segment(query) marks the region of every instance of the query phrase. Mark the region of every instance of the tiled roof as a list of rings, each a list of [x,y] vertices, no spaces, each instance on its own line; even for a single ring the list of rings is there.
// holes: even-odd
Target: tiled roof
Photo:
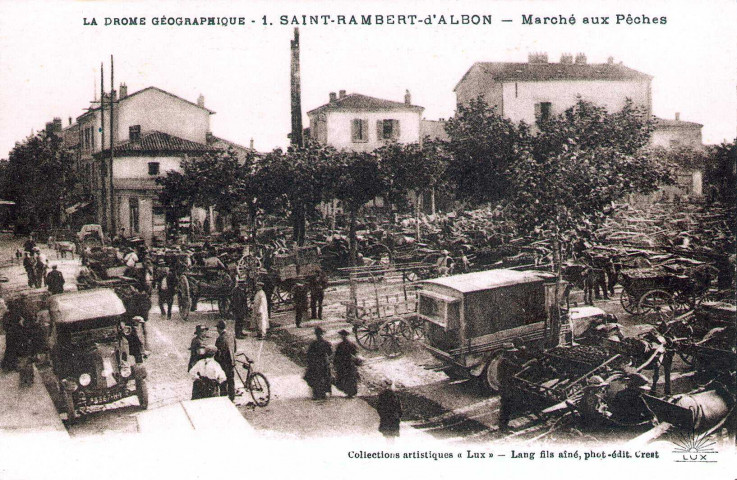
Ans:
[[[154,86],[150,86],[143,89],[130,94],[122,98],[119,98],[117,104],[124,102],[133,97],[147,91],[152,90],[162,93],[193,106],[200,108],[206,111],[211,115],[217,113],[207,108],[202,106],[159,88]],[[100,109],[99,105],[98,107],[88,109],[86,113],[81,115],[77,117],[77,121],[78,120],[92,112]]]
[[[408,109],[420,111],[424,110],[424,107],[413,105],[409,105],[403,102],[398,102],[376,98],[360,94],[348,94],[341,98],[336,99],[336,101],[321,106],[306,113],[309,114],[316,113],[327,110],[404,110]]]
[[[126,141],[115,146],[113,151],[117,155],[129,155],[139,153],[201,153],[211,152],[216,149],[209,146],[157,131],[143,132],[139,141]],[[105,151],[109,152],[109,149]]]
[[[613,63],[593,64],[529,63],[497,62],[476,62],[466,73],[456,86],[454,92],[462,82],[463,83],[472,72],[477,71],[483,76],[497,82],[516,81],[542,81],[565,80],[629,80],[633,79],[644,80],[650,79],[653,77],[620,64]]]
[[[704,125],[694,122],[678,120],[657,118],[655,120],[655,127],[658,128],[702,128]]]

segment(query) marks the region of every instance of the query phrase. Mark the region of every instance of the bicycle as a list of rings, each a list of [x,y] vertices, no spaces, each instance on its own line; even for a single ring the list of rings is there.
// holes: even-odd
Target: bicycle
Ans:
[[[262,373],[254,371],[253,366],[253,361],[244,353],[238,353],[235,358],[236,366],[234,370],[244,388],[237,388],[236,395],[241,396],[245,390],[248,390],[256,405],[260,407],[266,407],[270,400],[270,385],[267,379]],[[246,372],[245,381],[238,367],[238,363]]]

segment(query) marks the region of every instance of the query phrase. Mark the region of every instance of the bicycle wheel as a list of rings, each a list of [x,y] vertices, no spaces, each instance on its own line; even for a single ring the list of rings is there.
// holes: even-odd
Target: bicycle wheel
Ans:
[[[270,386],[268,381],[263,374],[257,372],[252,374],[248,380],[248,384],[247,386],[256,405],[264,408],[270,402]]]

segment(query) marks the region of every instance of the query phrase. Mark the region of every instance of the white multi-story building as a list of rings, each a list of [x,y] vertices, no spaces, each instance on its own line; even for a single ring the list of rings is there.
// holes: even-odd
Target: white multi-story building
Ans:
[[[411,104],[411,97],[408,90],[403,103],[380,99],[359,94],[346,94],[345,90],[341,90],[338,95],[330,93],[330,102],[308,112],[310,127],[310,137],[321,143],[333,146],[339,150],[370,152],[389,142],[395,141],[401,143],[416,143],[420,141],[422,112],[425,108]]]
[[[571,55],[563,55],[559,63],[549,63],[547,54],[530,54],[527,63],[501,62],[476,62],[465,74],[454,89],[458,104],[466,104],[481,95],[489,105],[497,107],[499,114],[515,122],[524,121],[532,126],[540,119],[560,114],[575,104],[579,98],[607,108],[610,113],[621,110],[627,99],[631,99],[635,104],[645,108],[648,116],[652,112],[651,76],[617,63],[610,57],[606,64],[588,64],[585,54],[578,54],[575,58]]]

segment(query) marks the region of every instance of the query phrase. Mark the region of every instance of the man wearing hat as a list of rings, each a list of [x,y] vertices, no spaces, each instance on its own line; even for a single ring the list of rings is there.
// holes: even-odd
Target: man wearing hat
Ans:
[[[189,372],[193,380],[192,400],[218,396],[219,390],[219,385],[226,381],[226,375],[219,364],[214,358],[217,352],[216,348],[212,346],[206,346],[204,349],[204,355],[202,359],[198,360]]]
[[[248,296],[245,283],[242,282],[238,282],[233,292],[231,303],[231,307],[235,321],[235,336],[237,339],[241,339],[245,338],[246,320],[248,313]]]
[[[295,326],[300,329],[302,320],[307,317],[308,305],[308,289],[303,280],[299,280],[294,285],[292,294],[295,307]]]
[[[227,395],[232,402],[235,398],[235,385],[234,380],[235,354],[236,346],[234,340],[226,330],[227,326],[225,320],[219,320],[217,324],[217,330],[219,334],[216,340],[215,345],[217,349],[217,353],[215,359],[220,365],[226,376],[226,381],[220,387],[220,395],[223,396]]]
[[[452,270],[454,264],[452,259],[450,258],[448,250],[442,250],[441,254],[436,263],[436,271],[439,276],[446,276],[450,274]]]
[[[325,399],[327,393],[331,392],[331,380],[330,361],[332,353],[332,345],[323,338],[324,330],[318,326],[315,330],[316,339],[309,345],[306,356],[307,368],[304,378],[312,390],[312,396],[313,400],[320,400]]]
[[[380,418],[379,430],[388,441],[392,441],[400,435],[400,424],[403,411],[401,402],[395,390],[395,384],[390,378],[384,381],[384,390],[378,395],[376,408]]]
[[[128,344],[130,355],[134,357],[136,363],[142,363],[144,358],[144,344],[142,326],[145,320],[140,316],[134,316],[130,321],[129,325],[124,325],[123,332]]]
[[[46,282],[48,289],[51,294],[58,294],[63,293],[65,280],[62,273],[58,269],[57,265],[53,265],[51,272],[49,272],[46,278]]]
[[[194,365],[204,356],[204,349],[208,328],[203,325],[197,325],[190,346],[190,358],[188,364],[188,370],[191,370]]]
[[[341,337],[341,341],[336,347],[333,362],[335,373],[335,384],[337,388],[345,393],[348,398],[353,398],[357,393],[357,384],[360,377],[356,364],[360,361],[357,356],[358,351],[355,344],[348,340],[349,332],[343,329],[338,332]]]

